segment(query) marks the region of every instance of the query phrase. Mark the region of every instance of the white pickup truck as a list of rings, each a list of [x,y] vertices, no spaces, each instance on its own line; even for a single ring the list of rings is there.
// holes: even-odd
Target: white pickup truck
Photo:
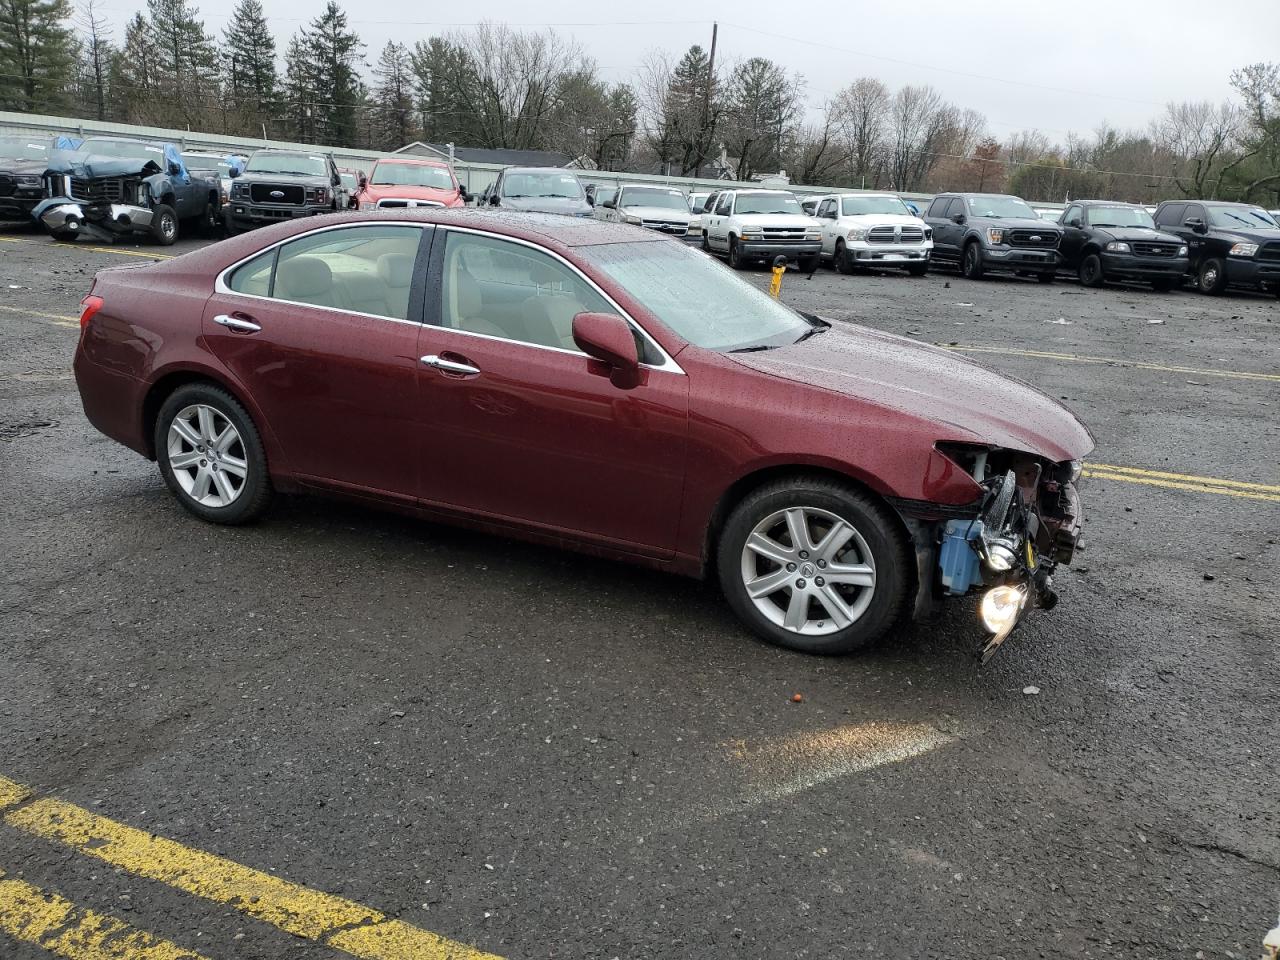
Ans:
[[[821,257],[830,261],[842,273],[850,273],[860,268],[902,268],[913,276],[922,276],[927,272],[933,247],[932,230],[922,219],[912,214],[904,202],[896,195],[859,193],[830,195],[820,198],[815,214],[821,224]]]
[[[816,269],[821,246],[821,223],[804,214],[796,197],[790,191],[765,189],[725,190],[715,196],[714,208],[703,213],[702,220],[702,246],[708,252],[726,254],[730,265],[735,269],[743,269],[754,260],[770,261],[781,254],[807,272]]]

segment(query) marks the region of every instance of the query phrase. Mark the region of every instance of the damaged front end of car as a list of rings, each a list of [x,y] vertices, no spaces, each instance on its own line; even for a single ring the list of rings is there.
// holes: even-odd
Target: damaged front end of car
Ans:
[[[951,597],[982,591],[978,612],[987,636],[979,655],[983,663],[989,660],[1032,609],[1052,609],[1059,599],[1053,588],[1053,575],[1058,566],[1069,564],[1078,549],[1083,521],[1078,489],[1082,465],[1079,460],[1056,463],[1027,453],[996,448],[955,444],[938,444],[938,452],[969,474],[983,491],[969,516],[954,516],[934,526],[936,591]]]
[[[141,165],[135,160],[91,157],[72,159],[51,166],[45,174],[46,198],[32,210],[32,216],[43,224],[54,237],[62,239],[84,236],[97,240],[110,241],[123,234],[150,230],[153,217],[151,187],[147,179],[162,172],[154,161]]]

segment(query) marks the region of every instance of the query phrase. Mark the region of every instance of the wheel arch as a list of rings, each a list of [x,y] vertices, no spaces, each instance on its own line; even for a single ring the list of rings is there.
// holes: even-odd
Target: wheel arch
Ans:
[[[266,444],[269,431],[257,408],[236,385],[227,378],[208,368],[190,367],[168,369],[153,381],[144,397],[142,405],[142,434],[146,448],[146,454],[152,461],[156,459],[154,436],[158,414],[166,399],[178,388],[193,383],[205,383],[224,390],[249,412]],[[271,448],[266,451],[270,460]]]

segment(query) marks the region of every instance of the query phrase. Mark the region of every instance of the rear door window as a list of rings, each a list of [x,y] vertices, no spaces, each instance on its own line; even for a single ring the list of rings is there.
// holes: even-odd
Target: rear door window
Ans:
[[[946,216],[946,211],[950,203],[950,198],[946,197],[935,197],[931,203],[926,216],[933,218],[942,218]]]
[[[715,211],[716,215],[729,216],[732,205],[733,194],[729,193],[725,193],[720,197]]]
[[[1174,203],[1170,203],[1159,208],[1157,212],[1157,222],[1162,225],[1169,226],[1182,226],[1182,213],[1186,208],[1186,204]]]

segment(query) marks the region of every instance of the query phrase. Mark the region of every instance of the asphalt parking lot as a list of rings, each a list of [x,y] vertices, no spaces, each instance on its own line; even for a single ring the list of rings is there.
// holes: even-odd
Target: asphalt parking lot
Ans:
[[[279,498],[265,522],[236,530],[198,523],[170,497],[154,466],[96,433],[83,418],[70,369],[79,303],[95,270],[192,249],[58,244],[32,232],[0,233],[0,957],[247,958],[796,958],[1255,957],[1280,905],[1280,790],[1276,790],[1280,627],[1280,300],[1247,293],[1225,297],[936,276],[787,276],[782,297],[799,308],[961,349],[1064,400],[1098,439],[1085,489],[1087,550],[1058,579],[1060,606],[1027,622],[985,669],[972,659],[979,637],[972,608],[958,603],[864,656],[819,660],[767,647],[744,633],[710,586],[318,499]]]

